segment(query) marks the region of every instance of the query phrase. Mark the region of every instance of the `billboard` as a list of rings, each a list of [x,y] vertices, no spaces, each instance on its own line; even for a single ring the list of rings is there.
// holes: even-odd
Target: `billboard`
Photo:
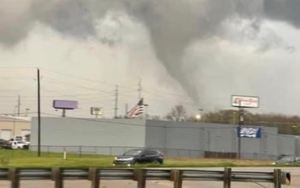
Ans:
[[[235,107],[252,108],[258,108],[259,106],[259,97],[253,96],[244,96],[232,95],[231,102],[232,102],[232,106]]]
[[[243,128],[238,127],[237,129],[238,137],[256,138],[261,138],[261,128],[257,128],[245,127],[241,127]]]
[[[70,110],[78,108],[78,103],[77,101],[69,100],[53,100],[53,108],[58,109],[68,109]]]

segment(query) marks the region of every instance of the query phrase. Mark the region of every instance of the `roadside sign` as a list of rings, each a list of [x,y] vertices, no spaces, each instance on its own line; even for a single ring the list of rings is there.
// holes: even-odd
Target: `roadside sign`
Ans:
[[[232,95],[232,106],[235,107],[252,108],[258,108],[259,106],[259,97],[255,96],[244,96]]]
[[[90,109],[91,115],[102,115],[102,108],[100,107],[91,107]]]

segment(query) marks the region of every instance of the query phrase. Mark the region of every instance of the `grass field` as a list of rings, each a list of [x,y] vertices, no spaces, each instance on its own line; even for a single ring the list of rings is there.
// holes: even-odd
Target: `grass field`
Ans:
[[[40,157],[37,156],[37,152],[33,152],[26,150],[12,150],[0,149],[0,167],[112,167],[112,163],[114,156],[94,155],[84,155],[72,154],[68,153],[66,159],[63,158],[63,153],[41,153]],[[271,166],[272,161],[245,160],[224,159],[220,159],[188,158],[166,158],[162,167],[223,167],[246,166]],[[156,166],[151,164],[146,166]],[[145,167],[145,165],[140,166]],[[140,165],[136,166],[139,167]]]

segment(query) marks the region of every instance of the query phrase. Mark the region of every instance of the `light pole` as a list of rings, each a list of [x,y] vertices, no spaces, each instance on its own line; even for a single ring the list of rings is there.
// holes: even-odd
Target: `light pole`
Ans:
[[[202,113],[203,109],[198,109],[199,112],[198,113],[195,117],[196,117],[197,122],[200,122],[202,118]]]

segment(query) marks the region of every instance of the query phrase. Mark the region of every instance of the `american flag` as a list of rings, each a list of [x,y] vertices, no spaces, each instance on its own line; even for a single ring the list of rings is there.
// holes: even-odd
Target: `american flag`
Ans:
[[[139,117],[142,113],[143,115],[144,109],[143,98],[141,98],[137,104],[127,113],[127,117],[130,118],[134,118]]]

